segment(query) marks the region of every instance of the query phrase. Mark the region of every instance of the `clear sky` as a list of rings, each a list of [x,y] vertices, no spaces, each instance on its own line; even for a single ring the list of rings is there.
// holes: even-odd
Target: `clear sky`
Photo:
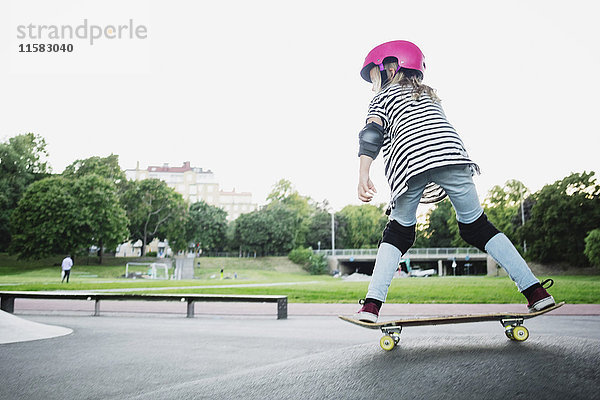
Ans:
[[[600,171],[598,114],[600,89],[600,33],[597,1],[398,1],[155,1],[16,0],[0,2],[0,89],[0,139],[32,131],[46,138],[52,167],[58,173],[75,159],[118,154],[123,169],[168,163],[178,167],[185,161],[214,172],[223,189],[252,192],[256,203],[263,203],[273,184],[283,177],[291,181],[301,193],[319,201],[327,199],[337,211],[347,204],[357,204],[357,140],[372,93],[358,73],[369,49],[385,41],[400,39],[415,41],[426,55],[425,83],[437,89],[448,118],[460,134],[472,158],[480,165],[483,174],[475,178],[482,199],[492,186],[517,178],[534,191],[573,172]],[[120,39],[99,38],[90,46],[91,29],[86,38],[19,38],[18,26],[46,26],[40,34],[48,36],[52,25],[81,26],[84,22],[101,27],[128,25]],[[45,42],[74,44],[73,53],[19,53],[19,45]],[[386,203],[389,195],[381,160],[375,162],[372,178],[379,190],[375,203]],[[139,25],[142,38],[126,36]]]

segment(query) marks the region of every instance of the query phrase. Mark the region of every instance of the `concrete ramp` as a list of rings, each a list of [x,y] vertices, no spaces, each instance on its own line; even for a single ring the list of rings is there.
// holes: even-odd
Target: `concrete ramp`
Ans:
[[[0,344],[12,343],[52,338],[67,335],[74,331],[71,329],[57,326],[42,324],[24,319],[0,310]]]

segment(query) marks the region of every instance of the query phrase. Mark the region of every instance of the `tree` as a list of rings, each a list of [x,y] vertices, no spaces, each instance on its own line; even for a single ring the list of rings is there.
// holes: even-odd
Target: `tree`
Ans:
[[[165,233],[159,236],[166,238],[171,249],[177,252],[180,251],[188,251],[191,243],[186,236],[186,231],[187,205],[182,197],[178,201],[178,208],[173,217],[168,220],[161,230],[161,231]]]
[[[125,189],[121,197],[121,201],[129,220],[130,240],[142,240],[142,254],[145,254],[146,245],[156,237],[168,238],[172,248],[181,249],[187,247],[184,239],[186,205],[181,195],[171,188],[164,182],[156,179],[147,179],[139,181],[129,181],[124,184]]]
[[[271,201],[266,207],[278,207],[282,206],[287,208],[290,212],[294,214],[294,222],[291,228],[293,232],[293,248],[300,247],[305,245],[311,219],[316,207],[310,198],[299,194],[290,181],[281,178],[274,186],[271,192],[266,199]]]
[[[338,220],[339,226],[336,236],[337,247],[344,248],[373,248],[377,247],[382,235],[383,230],[388,220],[384,213],[382,206],[378,207],[370,204],[360,205],[361,206],[350,205],[343,208],[340,212],[336,213],[336,220]]]
[[[531,216],[518,231],[521,240],[526,240],[528,247],[528,257],[535,261],[544,263],[549,262],[567,262],[576,266],[585,266],[589,264],[584,254],[585,244],[585,238],[588,232],[600,226],[600,186],[594,178],[594,172],[586,173],[572,173],[567,177],[552,184],[544,186],[540,191],[531,196],[534,204],[531,210]]]
[[[274,184],[272,189],[270,193],[267,197],[267,200],[272,203],[275,202],[282,202],[290,197],[294,195],[298,195],[298,193],[291,182],[285,179],[281,179],[276,183]]]
[[[125,174],[120,168],[118,160],[119,155],[112,154],[106,157],[100,157],[96,156],[85,159],[76,160],[65,168],[62,174],[64,177],[71,178],[77,178],[92,174],[100,176],[112,182],[117,185],[126,181]]]
[[[120,205],[115,183],[105,178],[91,173],[73,181],[73,194],[79,209],[80,224],[78,231],[84,245],[95,244],[98,248],[99,263],[102,264],[104,247],[113,249],[128,238],[128,221],[125,211]]]
[[[48,155],[45,141],[41,136],[31,133],[27,133],[10,138],[8,142],[0,143],[0,250],[7,250],[11,239],[10,221],[11,216],[21,197],[30,184],[47,176],[51,169],[45,160]]]
[[[119,188],[125,181],[125,175],[118,164],[118,155],[111,154],[110,156],[104,157],[95,156],[90,158],[77,160],[66,167],[61,176],[73,180],[76,188],[81,187],[83,191],[96,192],[96,198],[92,199],[82,193],[77,197],[85,201],[91,201],[98,204],[91,204],[92,213],[88,217],[91,225],[100,230],[93,234],[93,242],[98,248],[99,263],[102,264],[104,248],[114,248],[128,237],[127,224],[127,218],[123,209],[120,205],[118,194]]]
[[[592,265],[600,267],[600,228],[593,230],[589,232],[585,239],[585,248],[584,253]]]
[[[250,213],[240,215],[235,222],[235,231],[234,240],[238,245],[241,251],[255,252],[259,255],[263,256],[267,255],[286,254],[294,247],[294,229],[296,222],[296,216],[292,210],[281,204],[273,204]]]
[[[18,253],[20,258],[38,258],[51,254],[74,254],[89,248],[93,243],[100,248],[99,256],[102,263],[102,250],[105,246],[114,248],[121,241],[127,238],[127,220],[124,210],[120,207],[114,186],[110,181],[96,175],[90,175],[74,180],[57,177],[46,178],[30,185],[20,201],[12,217],[13,240],[10,251]]]
[[[75,198],[72,193],[70,180],[60,177],[52,177],[35,182],[29,186],[12,215],[11,222],[13,236],[10,249],[11,253],[17,253],[21,259],[31,259],[40,258],[52,254],[72,254],[80,250],[81,245],[79,209]]]
[[[318,207],[313,214],[310,219],[306,236],[306,246],[310,247],[313,249],[318,249],[320,244],[320,249],[331,249],[331,242],[332,231],[331,223],[331,214],[324,208]]]
[[[227,227],[227,213],[219,207],[212,206],[203,201],[191,204],[186,217],[186,238],[188,242],[199,243],[199,248],[203,251],[213,251],[224,248],[225,244]]]

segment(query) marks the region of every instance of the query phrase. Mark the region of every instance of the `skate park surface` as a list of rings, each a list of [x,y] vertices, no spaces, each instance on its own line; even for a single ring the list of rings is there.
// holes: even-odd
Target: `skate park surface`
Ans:
[[[0,313],[0,373],[4,380],[0,388],[0,399],[232,399],[374,399],[395,398],[418,399],[524,399],[533,398],[560,399],[596,399],[600,376],[600,305],[568,305],[548,314],[524,322],[532,336],[521,344],[505,338],[501,324],[494,322],[404,328],[398,347],[387,353],[379,347],[380,332],[351,325],[338,319],[336,314],[351,314],[357,306],[345,304],[290,304],[288,320],[276,320],[271,305],[214,305],[192,318],[185,318],[185,312],[157,308],[157,303],[135,304],[146,309],[127,309],[128,304],[117,302],[100,317],[91,317],[89,312],[76,303],[57,311],[55,306],[17,300],[14,315]],[[505,311],[523,311],[524,305],[414,305],[388,304],[381,318]],[[35,331],[40,337],[25,336]]]

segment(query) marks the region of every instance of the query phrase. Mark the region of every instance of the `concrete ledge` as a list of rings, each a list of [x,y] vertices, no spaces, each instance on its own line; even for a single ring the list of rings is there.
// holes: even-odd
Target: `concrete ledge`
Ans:
[[[382,307],[381,319],[392,319],[396,317],[419,316],[435,316],[486,313],[511,312],[527,312],[526,304],[409,304],[387,303]],[[80,300],[52,300],[18,299],[15,304],[15,311],[21,314],[36,314],[93,313],[93,303]],[[166,314],[181,314],[186,312],[186,303],[172,302],[108,301],[103,303],[102,313],[143,313]],[[265,316],[272,315],[272,306],[268,303],[200,303],[196,304],[195,315],[252,316]],[[327,304],[305,303],[289,303],[288,308],[288,315],[293,317],[312,316],[322,316],[353,315],[361,306],[357,304]],[[600,316],[600,304],[567,304],[551,313],[551,315],[571,316]]]
[[[8,313],[14,313],[14,303],[16,298],[25,299],[78,300],[94,301],[94,316],[100,315],[100,300],[119,301],[174,301],[185,302],[187,305],[187,317],[191,319],[194,315],[194,307],[196,302],[236,302],[265,303],[277,303],[277,319],[287,319],[287,296],[263,295],[226,295],[204,294],[137,294],[129,293],[125,294],[109,293],[88,293],[50,292],[18,291],[2,291],[0,294],[0,309]]]

